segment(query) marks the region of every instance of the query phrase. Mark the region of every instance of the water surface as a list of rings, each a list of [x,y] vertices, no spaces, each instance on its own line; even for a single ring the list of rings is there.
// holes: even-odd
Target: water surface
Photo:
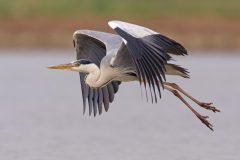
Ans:
[[[191,79],[168,77],[169,81],[176,82],[198,98],[207,102],[212,102],[223,112],[216,114],[206,111],[191,103],[202,114],[210,116],[210,120],[214,125],[214,133],[205,127],[184,105],[171,94],[165,91],[161,100],[158,104],[147,103],[141,95],[141,91],[138,83],[122,84],[108,112],[94,118],[82,114],[82,101],[78,74],[73,72],[48,70],[45,66],[72,61],[75,57],[74,51],[46,50],[0,50],[0,57],[0,160],[64,160],[68,159],[75,160],[83,159],[88,160],[140,160],[153,159],[176,160],[240,160],[240,154],[240,115],[239,99],[240,91],[240,76],[239,72],[240,64],[240,55],[219,54],[202,55],[198,54],[177,58],[178,62],[189,69],[191,73]]]

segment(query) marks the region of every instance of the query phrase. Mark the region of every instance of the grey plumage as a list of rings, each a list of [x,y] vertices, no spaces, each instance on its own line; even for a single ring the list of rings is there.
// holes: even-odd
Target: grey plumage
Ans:
[[[212,124],[207,120],[208,116],[204,116],[199,113],[184,99],[182,95],[187,97],[201,107],[214,112],[221,112],[216,107],[212,106],[212,103],[206,103],[198,100],[192,96],[175,83],[171,83],[166,80],[166,75],[180,76],[184,78],[189,78],[189,73],[186,69],[171,63],[168,61],[172,60],[172,55],[182,56],[187,55],[186,49],[179,43],[167,37],[147,28],[137,25],[119,21],[109,21],[109,26],[116,31],[116,34],[87,30],[79,30],[74,33],[73,38],[73,43],[77,53],[77,60],[69,63],[50,66],[47,68],[54,69],[64,69],[79,72],[83,101],[83,110],[85,113],[87,102],[89,109],[89,115],[93,113],[94,117],[97,113],[101,114],[104,106],[105,111],[108,111],[110,103],[114,102],[115,95],[118,91],[121,82],[138,81],[145,86],[147,99],[148,99],[148,92],[150,90],[151,100],[157,102],[158,97],[156,92],[158,92],[161,99],[161,88],[168,90],[178,98],[199,118],[202,123],[206,125],[209,129],[213,130]]]
[[[117,47],[117,43],[122,43],[122,41],[119,37],[115,35],[102,32],[93,31],[87,30],[82,30],[75,32],[74,37],[75,35],[74,42],[77,53],[77,60],[82,59],[86,59],[94,63],[99,66],[103,57],[106,55],[106,48],[110,49]],[[83,103],[83,111],[85,114],[86,106],[86,99],[88,100],[89,110],[89,115],[91,115],[93,109],[94,115],[98,114],[97,113],[97,109],[100,115],[102,112],[102,102],[104,105],[105,111],[107,111],[109,107],[109,102],[113,102],[114,95],[117,91],[118,89],[118,85],[120,85],[120,82],[116,82],[114,81],[110,83],[106,86],[102,88],[93,89],[88,86],[85,82],[85,78],[86,74],[84,73],[79,73],[80,75],[80,79],[82,91]],[[115,91],[112,89],[110,89],[114,86],[116,88]],[[111,43],[114,45],[109,45]],[[104,39],[105,41],[102,40]]]
[[[103,103],[105,111],[107,111],[109,107],[109,103],[113,102],[115,93],[117,92],[121,81],[139,80],[140,84],[143,82],[145,88],[149,87],[151,94],[151,100],[157,102],[157,97],[156,92],[158,92],[161,98],[161,94],[160,87],[163,87],[163,83],[166,79],[165,75],[166,71],[165,65],[169,65],[171,69],[175,70],[183,77],[188,78],[188,72],[182,67],[172,64],[168,64],[168,62],[171,58],[170,54],[179,55],[186,55],[187,53],[186,49],[179,43],[169,38],[149,29],[140,26],[118,21],[112,21],[108,24],[115,30],[118,35],[109,33],[87,30],[79,30],[74,33],[73,37],[77,55],[77,60],[82,59],[88,60],[96,64],[102,70],[108,71],[109,69],[118,74],[113,79],[109,79],[104,86],[97,88],[90,88],[85,82],[86,73],[80,73],[80,79],[82,91],[84,113],[86,109],[86,103],[88,100],[89,112],[90,116],[93,110],[94,115],[102,113],[102,109]]]

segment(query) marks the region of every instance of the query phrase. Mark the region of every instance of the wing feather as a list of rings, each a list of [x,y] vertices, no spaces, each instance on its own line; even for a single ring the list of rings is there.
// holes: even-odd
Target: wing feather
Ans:
[[[93,99],[94,93],[93,95],[94,90],[92,89],[90,89],[89,92],[88,97],[89,111],[89,115],[91,115],[93,108]]]
[[[108,111],[109,107],[109,95],[108,91],[107,86],[106,86],[102,88],[103,94],[104,95],[103,98],[104,107],[106,112]]]
[[[83,102],[83,113],[85,113],[86,109],[86,100],[88,96],[89,88],[85,83],[84,79],[86,75],[87,74],[81,73],[79,73],[80,77],[81,88],[82,92]]]
[[[151,95],[152,102],[153,100],[153,95],[156,103],[157,101],[156,94],[156,90],[155,85],[159,93],[159,97],[161,97],[160,90],[160,86],[164,87],[163,86],[163,81],[165,81],[165,71],[166,73],[165,65],[172,57],[168,54],[181,55],[186,55],[187,53],[186,49],[179,43],[167,37],[147,28],[137,25],[119,21],[111,21],[107,24],[113,29],[122,37],[125,44],[131,56],[132,60],[136,67],[137,75],[139,77],[140,83],[143,82],[146,89],[146,84],[148,83]]]
[[[98,96],[99,98],[98,90],[97,89],[93,89],[94,93],[93,98],[93,107],[94,115],[95,117],[97,113],[98,101]]]
[[[99,67],[102,59],[106,54],[108,50],[115,49],[121,46],[122,42],[122,40],[120,36],[113,34],[102,32],[87,30],[79,30],[74,33],[73,38],[74,38],[74,42],[77,54],[77,59],[86,59],[94,63]],[[84,73],[80,73],[80,80],[82,92],[83,104],[83,113],[85,113],[86,109],[86,102],[88,102],[89,111],[89,115],[91,115],[93,111],[94,117],[97,113],[101,114],[102,112],[102,107],[104,103],[105,112],[106,111],[108,111],[109,107],[109,103],[113,102],[114,98],[114,94],[118,91],[118,88],[120,84],[120,82],[116,81],[114,81],[110,83],[106,86],[102,88],[94,89],[90,88],[85,82],[85,78],[86,74]]]
[[[102,111],[103,100],[103,96],[102,89],[98,89],[99,98],[98,99],[98,107],[99,115],[101,115]]]

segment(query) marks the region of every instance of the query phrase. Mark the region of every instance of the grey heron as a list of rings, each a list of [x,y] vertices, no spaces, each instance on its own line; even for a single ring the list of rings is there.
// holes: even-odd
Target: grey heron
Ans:
[[[211,104],[213,103],[206,103],[199,101],[186,92],[175,83],[171,83],[166,80],[166,75],[180,76],[184,78],[189,78],[189,72],[184,68],[178,65],[168,62],[172,59],[171,55],[182,56],[187,55],[187,50],[179,43],[159,33],[145,27],[120,21],[111,21],[107,23],[117,34],[103,32],[90,30],[78,30],[73,33],[73,44],[77,54],[76,60],[66,64],[50,66],[47,68],[54,69],[64,69],[79,72],[82,92],[83,104],[83,112],[85,112],[87,102],[88,100],[89,115],[93,112],[94,116],[98,113],[101,114],[104,106],[105,111],[108,111],[109,107],[109,103],[113,102],[115,95],[119,88],[120,82],[138,81],[145,86],[146,92],[149,90],[151,96],[151,100],[157,102],[158,97],[161,97],[161,90],[167,90],[171,92],[183,102],[207,127],[213,130],[212,124],[207,120],[208,116],[203,116],[190,106],[188,102],[184,99],[182,95],[187,97],[200,106],[214,112],[221,112]]]

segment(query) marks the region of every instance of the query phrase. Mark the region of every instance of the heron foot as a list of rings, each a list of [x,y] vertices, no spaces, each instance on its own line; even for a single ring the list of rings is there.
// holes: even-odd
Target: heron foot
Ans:
[[[210,118],[207,116],[203,116],[190,106],[188,102],[179,94],[178,90],[172,88],[167,86],[165,86],[165,89],[169,90],[171,92],[185,104],[195,115],[199,118],[202,123],[206,125],[209,129],[213,131],[213,125],[206,119]],[[204,108],[211,110],[214,112],[218,112],[216,111],[220,112],[219,110],[212,106],[211,107],[212,103],[204,103],[196,101],[195,102]]]
[[[207,116],[203,116],[199,114],[199,115],[196,116],[201,120],[201,122],[207,126],[210,130],[215,131],[213,129],[213,125],[206,119],[210,118]]]
[[[200,102],[199,105],[200,106],[208,110],[210,110],[214,112],[214,113],[219,112],[220,112],[220,110],[213,106],[211,105],[214,103],[208,103]]]

